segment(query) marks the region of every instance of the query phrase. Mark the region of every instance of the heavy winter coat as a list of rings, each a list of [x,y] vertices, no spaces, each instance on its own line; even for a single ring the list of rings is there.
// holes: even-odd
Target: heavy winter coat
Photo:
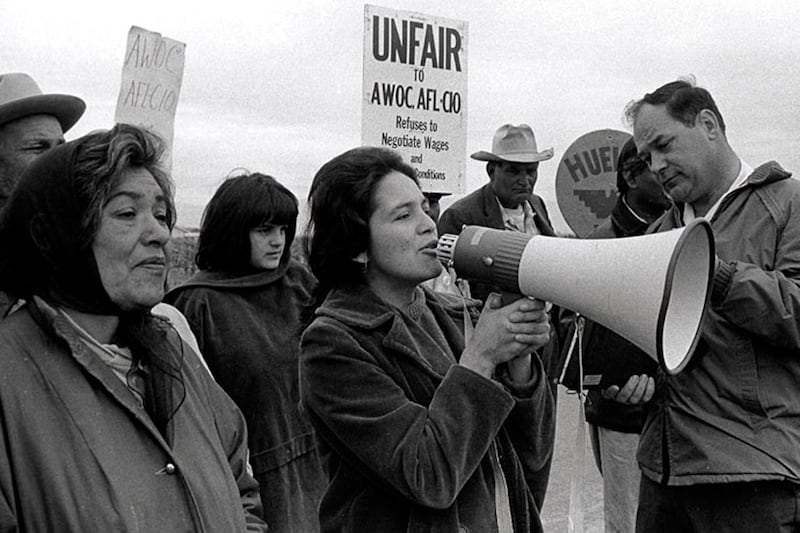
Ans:
[[[299,411],[298,372],[300,321],[301,310],[310,302],[314,280],[307,268],[289,259],[277,269],[241,276],[202,271],[168,294],[166,298],[185,314],[196,337],[202,353],[218,383],[226,390],[241,409],[247,422],[251,464],[260,487],[265,519],[272,530],[284,533],[311,533],[319,530],[317,507],[327,483],[318,458],[311,424]]]
[[[316,313],[316,318],[303,334],[301,348],[301,395],[319,436],[330,483],[320,509],[322,532],[495,532],[495,488],[491,458],[497,453],[507,485],[515,533],[542,531],[539,515],[531,490],[532,477],[550,458],[549,436],[554,426],[554,408],[551,392],[542,376],[542,367],[534,357],[535,379],[512,394],[507,387],[462,367],[429,335],[413,335],[396,309],[384,303],[365,286],[351,291],[333,290]],[[425,291],[424,298],[453,355],[459,357],[464,348],[462,307],[452,297]]]

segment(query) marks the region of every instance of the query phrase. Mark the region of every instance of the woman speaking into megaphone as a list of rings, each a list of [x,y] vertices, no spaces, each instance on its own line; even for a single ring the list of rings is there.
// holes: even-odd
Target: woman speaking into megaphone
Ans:
[[[543,302],[525,298],[503,307],[499,295],[490,297],[473,326],[472,304],[448,295],[434,294],[419,284],[440,274],[435,224],[426,212],[426,202],[412,170],[395,152],[378,148],[355,148],[332,159],[317,172],[310,190],[309,265],[319,281],[315,309],[301,340],[300,382],[302,402],[317,432],[330,483],[320,506],[321,531],[498,531],[533,532],[543,530],[529,481],[552,453],[547,438],[554,426],[553,399],[539,358],[529,354],[549,340],[549,325]]]

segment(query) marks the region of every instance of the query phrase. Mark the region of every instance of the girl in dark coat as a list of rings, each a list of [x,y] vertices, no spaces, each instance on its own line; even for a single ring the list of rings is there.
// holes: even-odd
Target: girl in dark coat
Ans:
[[[465,312],[471,303],[425,290],[419,284],[439,274],[436,229],[413,171],[395,152],[378,148],[357,148],[328,161],[315,176],[310,195],[309,265],[320,283],[315,294],[317,307],[301,341],[301,395],[320,440],[329,483],[319,511],[323,532],[479,532],[526,533],[543,529],[530,488],[531,476],[550,458],[545,429],[552,423],[553,400],[539,359],[529,354],[548,341],[549,328],[543,303],[525,298],[502,308],[499,295],[492,294],[474,326]]]
[[[310,302],[314,280],[308,269],[291,258],[290,249],[295,233],[298,206],[296,196],[270,176],[256,173],[229,178],[217,189],[204,214],[196,258],[200,271],[183,285],[170,292],[166,299],[185,314],[213,375],[245,414],[249,434],[250,462],[260,486],[265,518],[271,531],[305,533],[318,532],[317,506],[325,485],[310,424],[300,413],[297,377],[300,310]]]

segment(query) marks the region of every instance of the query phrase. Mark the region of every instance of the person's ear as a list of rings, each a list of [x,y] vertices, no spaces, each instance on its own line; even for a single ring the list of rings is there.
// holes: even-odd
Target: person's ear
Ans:
[[[719,123],[719,119],[715,113],[709,109],[702,109],[697,115],[695,122],[695,126],[701,127],[705,133],[707,137],[711,140],[718,138],[723,133]]]

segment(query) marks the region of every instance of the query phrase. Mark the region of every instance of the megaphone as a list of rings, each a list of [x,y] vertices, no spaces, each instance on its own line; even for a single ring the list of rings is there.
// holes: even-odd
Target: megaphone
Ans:
[[[714,239],[710,224],[703,219],[697,219],[683,228],[648,235],[613,239],[573,239],[531,235],[477,226],[465,226],[459,235],[445,234],[440,237],[437,252],[440,260],[445,266],[454,268],[458,277],[483,281],[504,290],[548,301],[581,314],[622,336],[656,360],[667,373],[676,374],[686,366],[699,340],[702,322],[710,297],[715,265]]]

